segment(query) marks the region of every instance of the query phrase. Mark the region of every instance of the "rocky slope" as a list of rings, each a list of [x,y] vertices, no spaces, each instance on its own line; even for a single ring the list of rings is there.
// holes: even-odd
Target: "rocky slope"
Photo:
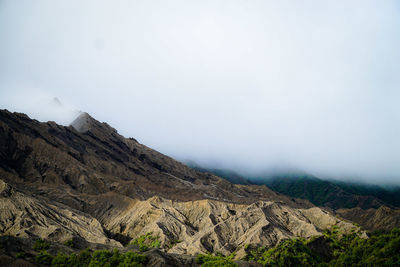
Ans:
[[[393,209],[386,206],[382,206],[377,209],[370,209],[364,210],[360,208],[346,209],[339,209],[335,211],[339,216],[363,226],[366,229],[371,231],[378,230],[390,230],[396,227],[400,226],[400,209]]]
[[[157,197],[153,197],[145,201],[131,200],[129,205],[125,208],[115,208],[99,217],[103,225],[112,233],[129,237],[134,237],[150,232],[159,236],[163,244],[173,245],[168,251],[174,253],[194,255],[200,252],[220,252],[227,256],[233,252],[237,252],[247,244],[258,246],[273,246],[283,239],[298,237],[308,237],[320,235],[322,230],[338,225],[342,229],[350,231],[354,225],[339,220],[327,212],[315,207],[306,209],[293,208],[281,202],[259,201],[252,204],[239,204],[209,200],[204,200],[185,202],[176,202]],[[174,244],[178,240],[182,241],[174,245]]]
[[[88,243],[103,244],[113,246],[121,246],[120,243],[107,237],[99,221],[89,215],[72,209],[56,202],[48,203],[42,199],[29,196],[15,190],[11,186],[0,180],[0,231],[3,235],[7,235],[25,238],[29,238],[40,237],[44,239],[62,243],[68,240],[75,239],[75,242],[81,243],[90,242]]]
[[[177,202],[157,197],[153,197],[143,201],[126,197],[117,201],[117,197],[105,194],[102,201],[98,202],[97,219],[56,202],[46,203],[39,198],[33,198],[15,190],[5,182],[0,182],[0,230],[2,234],[24,238],[33,238],[38,237],[55,242],[61,243],[72,239],[79,243],[86,243],[103,244],[109,247],[123,247],[118,241],[108,238],[103,228],[107,229],[109,235],[125,243],[136,237],[151,232],[154,236],[158,236],[163,248],[170,253],[195,255],[200,252],[220,252],[227,255],[235,251],[240,257],[245,255],[243,248],[249,244],[255,246],[274,246],[282,240],[297,237],[310,237],[320,235],[322,230],[331,228],[334,224],[343,229],[349,231],[354,228],[353,224],[341,221],[317,207],[305,209],[293,208],[281,202],[271,202],[259,201],[252,204],[239,204],[210,200],[202,200],[186,202]],[[111,201],[125,203],[110,209],[101,209],[102,205]]]
[[[196,171],[177,161],[139,143],[134,138],[125,138],[118,134],[116,130],[105,123],[100,123],[84,113],[69,127],[63,127],[52,122],[44,123],[29,119],[26,115],[1,110],[0,115],[0,176],[7,182],[12,185],[18,186],[22,185],[22,189],[28,186],[37,193],[62,202],[77,209],[85,211],[87,196],[100,195],[108,192],[112,192],[138,199],[145,199],[155,196],[165,197],[169,199],[183,201],[206,199],[244,203],[252,203],[259,200],[279,200],[297,207],[311,206],[310,202],[298,200],[293,201],[288,197],[276,193],[270,190],[265,186],[246,186],[234,185],[223,179],[211,174],[207,174]]]

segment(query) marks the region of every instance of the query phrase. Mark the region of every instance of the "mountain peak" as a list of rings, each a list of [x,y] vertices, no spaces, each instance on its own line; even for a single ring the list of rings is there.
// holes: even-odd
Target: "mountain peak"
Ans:
[[[88,132],[86,131],[90,130],[92,124],[98,121],[92,118],[89,114],[85,112],[81,112],[81,114],[69,125],[71,126],[76,130],[81,133]]]

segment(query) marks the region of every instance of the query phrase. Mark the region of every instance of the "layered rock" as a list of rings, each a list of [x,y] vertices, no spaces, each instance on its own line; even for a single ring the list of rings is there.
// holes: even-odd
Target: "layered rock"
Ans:
[[[389,231],[396,227],[400,226],[400,209],[393,209],[386,206],[382,206],[377,209],[369,209],[365,210],[360,208],[346,209],[339,209],[335,211],[339,216],[343,218],[351,221],[363,226],[366,229],[371,231],[380,230],[385,230]]]
[[[0,230],[2,234],[25,238],[39,237],[57,242],[80,238],[92,243],[97,243],[117,247],[122,247],[121,243],[107,237],[103,227],[107,230],[109,235],[116,238],[124,236],[127,242],[136,237],[150,232],[159,237],[163,247],[170,253],[195,255],[200,252],[219,252],[227,255],[233,252],[244,255],[243,249],[246,245],[272,247],[282,240],[297,237],[308,237],[320,235],[322,231],[338,224],[342,230],[350,230],[354,225],[338,220],[327,212],[318,208],[300,209],[291,207],[281,202],[261,201],[251,204],[239,204],[210,200],[204,200],[185,202],[177,202],[158,197],[154,197],[143,201],[127,198],[121,199],[117,196],[105,195],[102,200],[98,199],[92,208],[96,208],[99,221],[91,216],[72,209],[56,202],[47,203],[39,198],[33,198],[17,191],[4,182],[0,182]],[[104,205],[113,201],[124,203],[111,209],[103,209]]]
[[[15,190],[8,184],[0,180],[0,234],[26,238],[41,238],[57,242],[62,242],[77,238],[87,242],[93,243],[104,244],[112,246],[121,247],[120,243],[107,237],[101,225],[98,220],[88,215],[59,204],[55,202],[52,203],[28,196]]]
[[[116,207],[99,216],[102,223],[114,236],[136,237],[150,232],[158,236],[166,248],[173,246],[167,252],[194,255],[200,252],[219,252],[227,255],[233,252],[243,254],[243,249],[245,245],[273,247],[282,240],[297,237],[302,237],[306,238],[321,235],[323,230],[328,229],[337,224],[344,232],[354,228],[353,224],[341,221],[325,211],[315,207],[306,209],[293,208],[281,202],[261,201],[251,204],[238,204],[209,200],[204,200],[185,202],[176,202],[156,197],[143,201],[133,200],[122,208]]]

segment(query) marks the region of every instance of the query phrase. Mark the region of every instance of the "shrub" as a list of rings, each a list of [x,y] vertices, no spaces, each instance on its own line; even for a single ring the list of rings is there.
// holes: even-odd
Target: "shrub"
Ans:
[[[75,248],[75,245],[73,240],[71,239],[66,241],[63,243],[66,247],[67,246],[71,248]]]
[[[69,266],[68,263],[68,256],[64,254],[59,252],[52,260],[51,265],[57,267],[65,267]]]
[[[24,259],[26,256],[25,252],[19,252],[17,253],[16,254],[16,258],[20,259]]]
[[[82,266],[88,266],[90,263],[92,258],[92,254],[90,250],[88,249],[84,249],[86,250],[82,250],[77,257],[77,262]]]
[[[40,238],[39,239],[38,238],[33,246],[33,249],[36,251],[47,250],[50,246],[50,244],[44,240]]]
[[[53,257],[45,250],[42,250],[36,255],[35,260],[38,264],[49,265],[47,266],[51,265]]]
[[[112,254],[113,253],[107,250],[98,250],[93,253],[92,258],[90,262],[89,267],[106,266],[107,262],[108,264]]]
[[[151,248],[158,248],[161,246],[161,242],[159,240],[159,236],[153,236],[151,231],[133,240],[130,244],[138,247],[141,252],[146,251]]]
[[[49,265],[57,267],[92,267],[103,266],[134,267],[139,267],[147,262],[147,257],[133,252],[120,253],[118,249],[114,249],[113,252],[106,250],[99,250],[92,252],[88,249],[81,251],[79,255],[73,253],[69,256],[63,253],[59,253],[53,258],[46,250],[42,250],[38,253],[36,257],[36,261],[38,264]]]
[[[133,252],[127,252],[124,254],[124,258],[123,261],[117,266],[122,267],[127,267],[134,266],[132,267],[141,266],[147,262],[147,257],[143,255],[138,254]]]
[[[238,266],[237,264],[233,262],[233,259],[235,255],[233,252],[230,256],[226,257],[219,255],[215,256],[210,254],[207,255],[203,254],[198,254],[196,258],[196,263],[201,264],[202,267],[234,267]]]

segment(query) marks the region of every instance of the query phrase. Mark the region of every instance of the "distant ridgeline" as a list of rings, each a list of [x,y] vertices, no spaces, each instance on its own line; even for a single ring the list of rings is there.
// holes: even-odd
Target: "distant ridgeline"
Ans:
[[[334,209],[359,207],[363,209],[378,208],[383,205],[391,207],[400,207],[400,187],[390,189],[386,189],[376,185],[372,185],[323,180],[310,175],[285,175],[258,177],[244,177],[236,172],[228,169],[208,168],[201,167],[192,162],[187,165],[197,170],[204,172],[208,172],[224,178],[233,183],[246,185],[253,184],[261,185],[265,184],[271,189],[282,194],[297,198],[305,199],[318,206],[325,206]]]
[[[318,206],[327,206],[334,209],[359,207],[364,209],[373,208],[378,208],[382,205],[400,207],[400,188],[394,188],[391,190],[385,189],[376,185],[371,185],[322,180],[312,176],[303,176],[297,177],[291,176],[283,177],[275,177],[271,179],[260,180],[254,183],[267,185],[271,189],[280,193],[295,197],[306,199]]]
[[[248,185],[253,184],[252,182],[234,171],[228,169],[210,168],[206,168],[202,167],[191,161],[189,161],[185,164],[192,168],[198,171],[205,173],[211,173],[218,176],[223,178],[235,184]]]

